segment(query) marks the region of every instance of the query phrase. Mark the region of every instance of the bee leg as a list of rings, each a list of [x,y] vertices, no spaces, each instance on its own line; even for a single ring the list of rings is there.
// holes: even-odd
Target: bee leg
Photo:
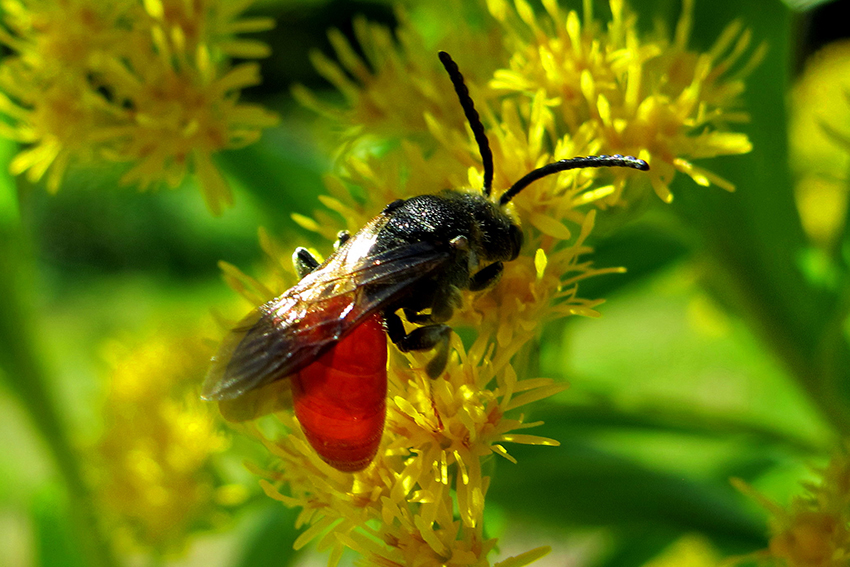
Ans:
[[[483,290],[495,284],[501,276],[504,267],[502,262],[495,262],[480,270],[471,277],[469,281],[469,290],[474,292]]]
[[[299,279],[302,279],[314,270],[320,265],[317,259],[305,248],[301,247],[297,247],[294,252],[292,258],[295,269]]]
[[[431,313],[419,313],[406,307],[403,311],[408,322],[415,324],[422,325],[433,323]]]
[[[426,366],[426,372],[430,378],[437,378],[444,370],[448,360],[451,330],[449,326],[441,324],[428,325],[414,329],[410,333],[406,333],[401,320],[397,314],[387,312],[384,316],[387,327],[387,331],[390,338],[402,352],[420,351],[436,349],[436,354]]]
[[[458,288],[451,286],[446,293],[438,296],[440,298],[435,300],[430,312],[423,314],[410,309],[404,309],[405,318],[411,323],[421,325],[447,322],[452,316],[455,308],[460,308],[463,304],[463,298],[461,292]]]
[[[334,249],[337,250],[347,241],[348,241],[351,235],[349,231],[345,230],[342,230],[337,233],[337,240],[334,245]]]

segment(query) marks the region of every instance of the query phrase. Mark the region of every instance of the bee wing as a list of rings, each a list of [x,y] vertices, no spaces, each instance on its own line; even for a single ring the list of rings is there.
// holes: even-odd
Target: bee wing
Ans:
[[[224,419],[230,422],[244,422],[279,411],[291,408],[293,401],[289,380],[278,380],[246,392],[234,399],[223,399],[218,402],[219,411]]]
[[[262,306],[237,325],[224,340],[206,378],[202,395],[205,399],[224,400],[236,398],[250,391],[291,375],[312,362],[368,317],[394,302],[419,280],[441,269],[450,258],[450,252],[426,241],[397,247],[375,255],[362,254],[358,249],[366,248],[358,239],[365,228],[322,265],[281,296]]]

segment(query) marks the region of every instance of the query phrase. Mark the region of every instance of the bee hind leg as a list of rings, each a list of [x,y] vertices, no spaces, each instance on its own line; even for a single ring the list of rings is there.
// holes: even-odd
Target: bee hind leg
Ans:
[[[384,316],[386,323],[388,335],[393,342],[402,352],[436,350],[435,356],[426,364],[426,372],[430,378],[436,378],[442,374],[448,361],[451,328],[443,324],[433,324],[417,328],[406,334],[401,318],[395,313],[386,312]]]

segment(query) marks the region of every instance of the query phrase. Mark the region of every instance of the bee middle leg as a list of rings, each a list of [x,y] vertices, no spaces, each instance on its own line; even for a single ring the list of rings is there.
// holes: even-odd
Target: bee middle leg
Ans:
[[[402,352],[421,351],[436,349],[436,354],[426,366],[426,372],[431,379],[435,378],[441,375],[447,364],[449,352],[449,341],[451,333],[451,328],[443,324],[433,324],[416,328],[409,333],[405,332],[401,318],[394,312],[385,312],[384,317],[387,328],[387,332],[391,340]]]

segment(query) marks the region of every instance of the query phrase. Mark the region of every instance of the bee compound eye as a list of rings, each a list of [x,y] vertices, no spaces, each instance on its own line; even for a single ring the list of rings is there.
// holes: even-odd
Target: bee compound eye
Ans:
[[[511,253],[510,260],[513,260],[517,258],[523,245],[524,237],[522,230],[517,224],[511,224],[509,231],[509,235],[511,248]]]
[[[389,214],[396,210],[403,205],[405,201],[402,199],[398,199],[386,205],[382,211],[382,214]]]

